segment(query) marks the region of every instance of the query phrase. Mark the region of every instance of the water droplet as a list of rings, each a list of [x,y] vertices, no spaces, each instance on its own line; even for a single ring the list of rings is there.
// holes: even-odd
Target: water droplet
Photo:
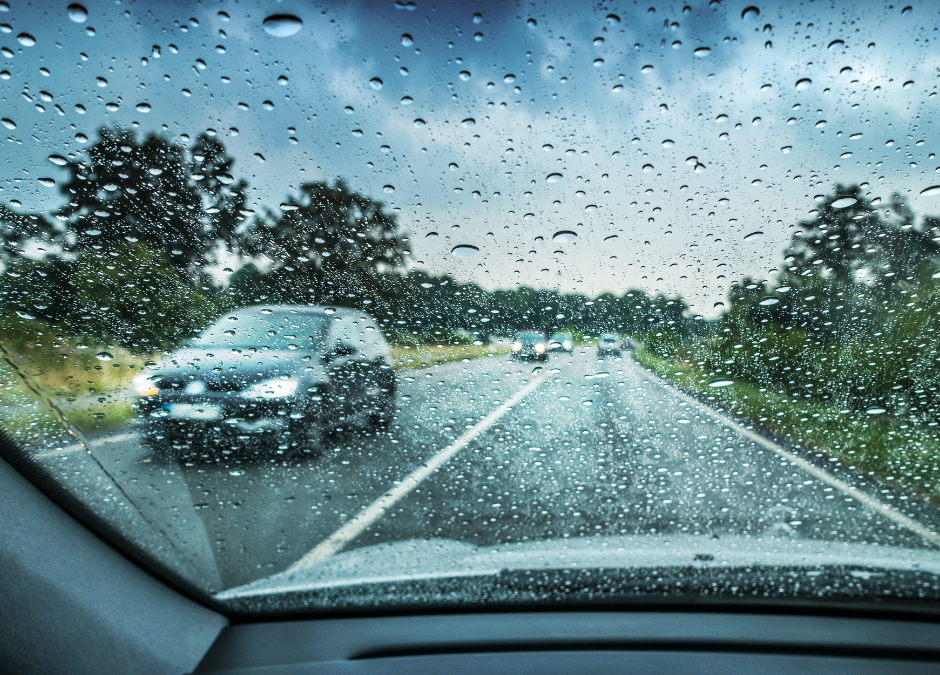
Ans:
[[[461,258],[468,258],[474,256],[479,252],[479,248],[471,245],[457,245],[452,250],[452,255]]]
[[[510,83],[514,82],[516,78],[514,74],[508,74],[504,76],[504,82],[506,83]]]
[[[552,173],[546,176],[546,182],[552,183],[560,181],[563,179],[563,175],[560,173]],[[546,147],[551,148],[551,145]],[[543,146],[543,150],[544,148],[546,146]]]
[[[233,469],[229,471],[229,475],[234,476],[242,476],[246,474],[246,470],[241,468],[236,468],[238,469]]]
[[[837,39],[830,42],[828,46],[828,50],[838,50],[843,48],[845,44],[843,40]]]
[[[149,113],[152,109],[150,104],[145,102],[137,104],[136,109],[138,112],[145,113]]]
[[[68,19],[76,23],[83,23],[87,20],[88,12],[86,8],[82,5],[77,3],[75,3],[68,5],[67,10]]]
[[[264,102],[263,100],[262,106],[264,109],[269,111],[274,109],[275,106],[274,106],[273,102],[269,100],[265,100]]]
[[[376,90],[380,90],[383,86],[383,82],[379,77],[375,77],[371,79],[370,78],[369,83],[372,89]]]
[[[431,240],[435,239],[439,236],[437,232],[432,231],[432,232],[427,233],[425,238]]]
[[[409,96],[404,96],[400,101],[402,105],[411,105],[413,102],[413,98]]]
[[[23,45],[28,47],[36,45],[36,39],[31,35],[27,33],[20,33],[17,37],[18,42]]]
[[[785,154],[789,154],[792,150],[792,146],[787,145],[789,146],[783,146],[780,150]]]
[[[59,166],[65,166],[67,163],[67,159],[59,155],[50,155],[48,158],[51,162]]]
[[[455,163],[450,163],[448,166],[448,167],[450,171],[454,171],[458,170],[459,166]]]
[[[101,77],[97,77],[96,79],[96,83],[99,87],[103,88],[108,86],[108,82],[106,78]]]
[[[414,126],[418,128],[423,128],[426,124],[425,120],[424,120],[420,118],[416,118],[414,121]]]
[[[259,163],[265,163],[266,160],[265,160],[264,156],[260,153],[254,153],[254,155],[253,155]]]
[[[555,233],[552,238],[556,243],[569,243],[573,241],[577,238],[577,234],[573,231],[563,230]]]
[[[545,151],[547,152],[552,150],[553,148],[554,147],[550,144],[544,144],[542,147],[543,151]]]
[[[278,84],[283,86],[287,84],[289,80],[287,76],[281,75],[283,76],[279,76],[277,80]]]
[[[703,58],[709,56],[711,52],[711,49],[706,47],[702,47],[694,50],[693,53],[696,57]]]
[[[38,181],[40,184],[46,187],[51,187],[55,186],[55,180],[51,178],[39,178]]]
[[[904,82],[903,87],[905,89],[909,89],[913,87],[914,83],[914,81],[908,81]]]
[[[853,205],[853,204],[857,203],[858,199],[851,197],[842,197],[832,202],[831,207],[835,209],[843,209]]]
[[[471,73],[468,71],[461,71],[459,74],[459,78],[463,81],[467,81],[472,78],[471,77]]]
[[[651,172],[655,169],[654,168],[652,164],[647,164],[643,165],[642,170],[644,172]]]
[[[474,13],[472,16],[472,20],[474,24],[479,24],[481,23],[483,19],[483,15],[482,14],[478,12],[479,13]]]
[[[401,44],[406,47],[412,46],[414,42],[413,38],[409,33],[404,33],[401,37]]]
[[[620,17],[616,14],[611,13],[607,15],[606,19],[608,24],[612,25],[619,24],[621,21]]]
[[[764,233],[761,231],[754,231],[744,237],[744,241],[748,241],[755,240],[764,236]]]
[[[674,141],[670,139],[667,139],[662,142],[662,146],[665,148],[670,148],[674,146],[675,145]]]
[[[113,360],[113,356],[111,353],[104,351],[96,353],[95,355],[97,359],[103,361],[109,361]]]
[[[743,10],[741,16],[744,21],[752,22],[757,20],[760,14],[760,10],[755,6],[749,6]]]
[[[808,78],[802,78],[797,81],[795,86],[797,90],[804,90],[810,87],[812,83],[812,80]]]
[[[924,196],[928,197],[940,195],[940,185],[935,185],[924,189],[920,192],[920,196]]]
[[[482,41],[484,37],[483,33],[478,32],[474,34],[474,40],[478,42]]]
[[[884,414],[888,411],[885,408],[877,406],[873,406],[866,409],[866,414],[871,415],[879,415]]]
[[[529,28],[533,28],[537,27],[537,23],[536,19],[532,18],[529,18],[526,23]]]
[[[386,185],[383,187],[383,191],[388,194],[390,194],[394,193],[395,189],[395,187],[391,185]]]
[[[273,14],[264,19],[263,24],[263,28],[265,32],[275,37],[287,37],[298,33],[301,29],[303,24],[300,18],[291,14]]]
[[[105,107],[108,111],[113,112],[117,111],[120,107],[118,103],[114,102],[108,102]]]
[[[912,6],[906,6],[902,9],[901,14],[904,15],[908,14],[912,12]]]
[[[464,128],[470,128],[474,127],[476,123],[474,118],[468,118],[464,119],[461,123]]]
[[[15,129],[17,125],[11,119],[7,118],[2,118],[0,121],[7,129],[11,130]]]
[[[709,382],[707,386],[715,388],[725,387],[729,386],[733,384],[733,380],[725,378],[716,378]]]
[[[600,58],[598,58],[593,61],[593,65],[596,67],[601,67],[604,63],[604,59]]]
[[[764,306],[771,306],[779,303],[779,298],[772,296],[767,296],[759,300],[758,304]]]
[[[644,65],[641,69],[641,72],[647,74],[653,72],[655,66],[651,65],[647,64],[648,65]]]

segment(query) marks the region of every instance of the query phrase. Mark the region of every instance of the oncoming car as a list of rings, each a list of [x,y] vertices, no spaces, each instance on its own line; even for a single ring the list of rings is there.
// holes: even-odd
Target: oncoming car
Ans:
[[[567,333],[556,333],[549,339],[548,350],[551,352],[572,352],[573,348],[573,340],[571,335]]]
[[[538,331],[528,330],[530,331],[522,331],[517,334],[511,346],[511,358],[517,359],[536,360],[546,361],[548,357],[548,345],[544,334]]]
[[[145,436],[158,455],[221,441],[229,448],[232,441],[279,435],[292,446],[316,447],[325,432],[346,426],[388,428],[394,415],[396,380],[389,361],[389,347],[371,315],[354,309],[281,305],[244,308],[226,314],[180,350],[166,357],[153,373],[143,372],[133,381],[139,398],[138,408]]]

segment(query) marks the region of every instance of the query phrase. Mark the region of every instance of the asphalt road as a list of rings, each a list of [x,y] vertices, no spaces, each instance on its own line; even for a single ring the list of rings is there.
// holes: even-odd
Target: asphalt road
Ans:
[[[446,538],[479,545],[592,535],[640,534],[757,535],[919,547],[935,545],[878,506],[910,514],[936,533],[939,527],[921,517],[926,511],[841,468],[832,482],[794,463],[708,407],[669,388],[628,358],[598,360],[593,349],[577,349],[573,355],[554,356],[545,364],[519,363],[502,356],[400,373],[399,408],[393,429],[385,433],[355,431],[338,436],[316,456],[279,454],[274,447],[263,455],[219,457],[214,461],[160,463],[140,443],[134,428],[94,440],[90,454],[68,447],[39,454],[65,471],[78,471],[96,461],[118,481],[122,495],[155,527],[168,550],[187,559],[191,571],[218,591],[284,570],[296,563],[456,440],[458,448],[448,460],[380,510],[338,544],[344,550],[404,539]],[[877,501],[876,508],[841,487],[839,481],[862,489]],[[527,385],[532,390],[512,408],[503,405]],[[98,500],[115,491],[102,480]]]

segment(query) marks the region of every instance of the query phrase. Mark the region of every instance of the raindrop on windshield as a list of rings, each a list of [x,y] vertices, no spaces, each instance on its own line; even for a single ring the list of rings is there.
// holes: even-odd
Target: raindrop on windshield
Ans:
[[[733,384],[733,380],[725,378],[718,378],[711,380],[708,384],[708,386],[714,388],[726,387]]]
[[[840,39],[837,39],[830,42],[828,46],[828,50],[835,50],[842,49],[845,45],[844,41]]]
[[[59,155],[50,155],[48,159],[53,163],[59,166],[65,166],[67,163],[67,159]]]
[[[670,139],[667,139],[662,142],[662,146],[665,148],[669,148],[674,146],[675,145],[674,141]]]
[[[577,238],[577,234],[573,231],[563,230],[555,233],[552,238],[556,243],[568,243],[573,241]]]
[[[774,305],[779,303],[779,298],[772,296],[767,296],[759,300],[758,304],[764,306],[769,306]]]
[[[76,23],[83,23],[87,20],[88,12],[86,8],[82,5],[74,2],[67,7],[67,13],[70,20]]]
[[[409,33],[404,33],[401,37],[401,44],[406,47],[412,46],[414,42],[413,38]]]
[[[430,240],[433,239],[437,238],[439,236],[437,232],[431,231],[433,232],[428,232],[425,236],[425,238]]]
[[[763,237],[764,233],[761,231],[754,231],[744,237],[744,241],[748,241],[755,240],[759,238]]]
[[[466,128],[470,128],[474,127],[476,123],[475,119],[471,118],[466,118],[468,119],[465,119],[461,122],[462,126]]]
[[[300,18],[291,14],[273,14],[264,19],[263,24],[263,28],[265,32],[275,37],[287,37],[298,33],[302,27],[302,22]]]
[[[380,90],[383,86],[383,82],[379,77],[375,77],[371,79],[370,78],[369,83],[372,89],[376,90]]]
[[[812,80],[808,78],[802,78],[797,81],[795,86],[797,90],[804,90],[810,87]]]
[[[562,180],[563,176],[561,173],[550,173],[546,178],[546,182],[553,183]],[[549,148],[550,150],[550,145]]]
[[[136,105],[136,111],[143,113],[147,113],[151,111],[151,104],[143,102]]]
[[[102,361],[109,361],[113,360],[113,356],[111,353],[104,351],[95,354],[96,358]]]
[[[17,36],[17,40],[24,46],[30,47],[36,44],[36,39],[31,35],[27,33],[21,33]]]
[[[703,58],[709,56],[711,52],[711,49],[706,47],[702,47],[694,50],[693,53],[696,57]]]
[[[451,250],[453,256],[460,258],[468,258],[473,256],[479,252],[479,248],[471,245],[458,245]]]
[[[537,25],[537,21],[533,18],[529,18],[526,23],[529,28],[535,28]]]
[[[922,190],[920,193],[921,196],[933,196],[940,195],[940,185],[934,185],[936,186],[931,186]]]
[[[7,118],[2,118],[0,121],[7,129],[12,130],[16,128],[16,124],[11,119]]]
[[[743,10],[741,16],[744,21],[751,22],[756,21],[760,14],[760,10],[755,6],[749,6]]]
[[[425,120],[424,120],[420,118],[416,118],[414,121],[414,126],[418,128],[423,128],[426,124]]]
[[[391,185],[384,185],[383,189],[385,193],[390,194],[394,193],[395,189],[395,187]]]
[[[884,414],[888,411],[885,408],[877,406],[873,406],[866,409],[866,413],[869,415],[879,415]]]
[[[849,197],[842,197],[832,202],[831,206],[835,209],[843,209],[853,205],[859,201],[855,198]]]

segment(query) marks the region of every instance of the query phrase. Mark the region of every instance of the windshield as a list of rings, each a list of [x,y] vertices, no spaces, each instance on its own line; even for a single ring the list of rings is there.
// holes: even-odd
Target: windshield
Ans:
[[[258,348],[274,350],[305,349],[314,349],[322,343],[324,331],[328,325],[328,317],[324,314],[298,313],[273,313],[269,310],[256,313],[235,313],[226,315],[197,337],[190,342],[191,346],[209,349],[222,347],[239,348]]]
[[[376,3],[34,3],[0,0],[0,93],[4,171],[0,184],[0,452],[163,576],[247,614],[421,607],[663,601],[897,603],[940,609],[940,142],[937,111],[940,18],[931,4],[742,2],[465,3],[386,0]]]

